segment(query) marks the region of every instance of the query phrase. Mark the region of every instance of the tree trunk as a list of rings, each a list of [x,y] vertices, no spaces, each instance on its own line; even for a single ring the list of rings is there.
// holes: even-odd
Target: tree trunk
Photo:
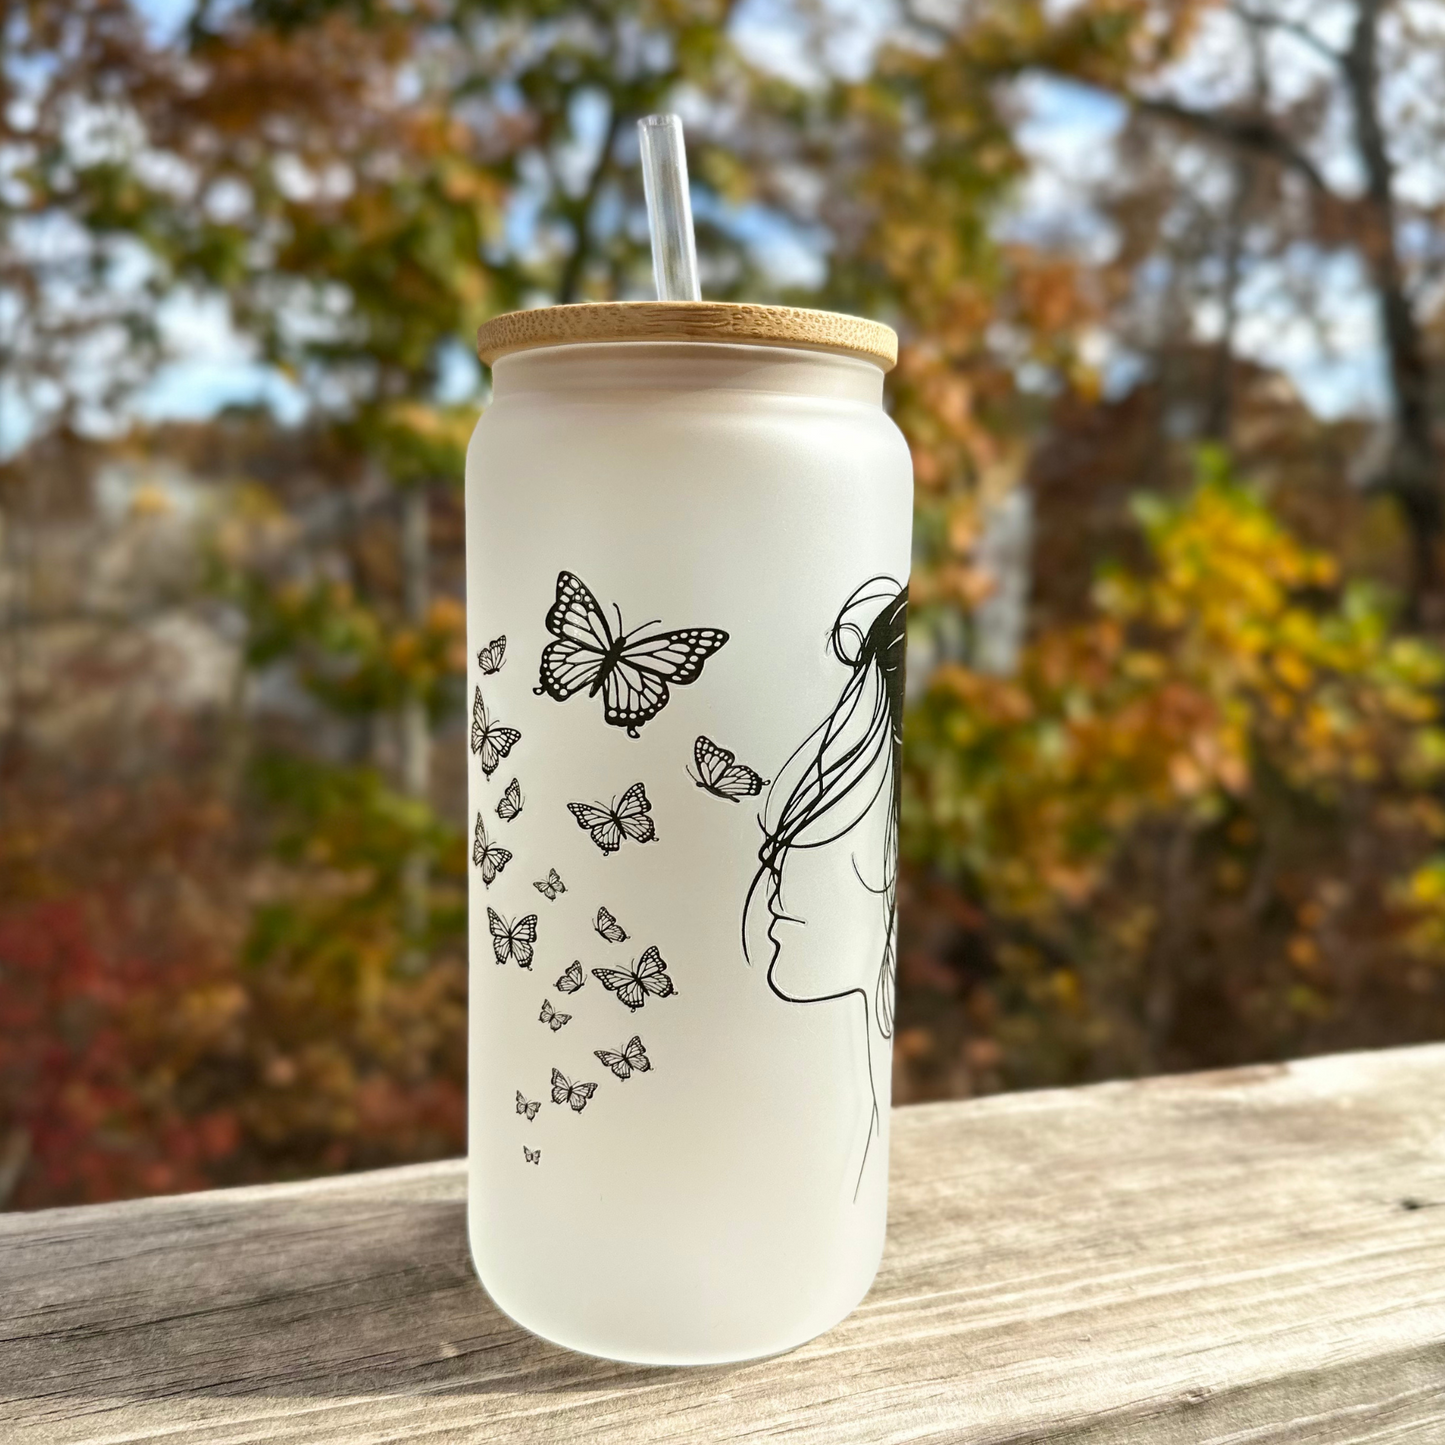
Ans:
[[[622,112],[614,97],[609,122],[601,142],[597,158],[584,190],[572,208],[574,243],[558,284],[556,304],[571,304],[577,301],[591,252],[593,214],[601,188],[611,166],[613,149],[622,124]]]
[[[1419,620],[1423,605],[1435,593],[1438,581],[1438,543],[1445,518],[1442,514],[1436,451],[1430,416],[1429,366],[1420,327],[1407,293],[1397,245],[1393,162],[1390,158],[1379,111],[1378,26],[1383,0],[1356,0],[1356,21],[1348,50],[1341,61],[1353,112],[1356,141],[1366,176],[1366,190],[1361,202],[1363,255],[1375,290],[1391,385],[1394,437],[1383,485],[1399,502],[1411,532],[1412,558],[1409,604],[1413,620]]]
[[[1253,152],[1239,148],[1233,158],[1230,199],[1225,219],[1224,272],[1221,282],[1222,317],[1220,335],[1213,362],[1202,437],[1221,445],[1229,445],[1233,421],[1235,352],[1240,313],[1239,296],[1243,273],[1246,233],[1257,180],[1258,159]],[[1269,76],[1263,37],[1258,25],[1246,21],[1252,73],[1252,102],[1262,113],[1268,104]]]
[[[401,553],[406,620],[417,629],[424,626],[429,598],[429,553],[428,500],[426,488],[418,483],[407,488],[402,499]],[[425,943],[429,914],[429,861],[426,848],[417,846],[404,859],[402,879],[403,928],[406,940],[401,966],[414,974],[423,970],[427,960]],[[430,736],[424,696],[414,690],[404,699],[400,721],[401,782],[404,795],[419,802],[428,802],[430,774]]]
[[[1239,294],[1242,272],[1247,204],[1254,184],[1254,163],[1248,156],[1240,155],[1235,158],[1232,194],[1226,223],[1224,269],[1221,285],[1222,316],[1220,334],[1214,355],[1202,435],[1207,440],[1224,445],[1229,441],[1233,416],[1235,343],[1239,317]]]

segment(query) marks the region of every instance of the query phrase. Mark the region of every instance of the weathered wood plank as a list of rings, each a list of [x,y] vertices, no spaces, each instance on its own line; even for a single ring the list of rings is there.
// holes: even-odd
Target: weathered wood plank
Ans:
[[[207,1445],[229,1442],[724,1442],[778,1437],[796,1442],[1066,1442],[1070,1445],[1445,1441],[1445,1045],[1248,1070],[901,1110],[895,1117],[890,1243],[876,1288],[851,1319],[815,1343],[770,1362],[693,1371],[634,1368],[585,1359],[534,1341],[494,1310],[472,1276],[465,1251],[462,1166],[452,1163],[297,1186],[238,1191],[0,1218],[0,1440],[39,1445],[165,1440]]]

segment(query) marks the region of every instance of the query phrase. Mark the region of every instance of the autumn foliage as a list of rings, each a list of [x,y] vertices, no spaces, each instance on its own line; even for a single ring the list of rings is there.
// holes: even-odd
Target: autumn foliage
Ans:
[[[1445,210],[1396,169],[1434,144],[1440,87],[1399,105],[1380,90],[1394,57],[1445,75],[1445,45],[1408,3],[1344,5],[1340,36],[1317,36],[1293,10],[1187,0],[984,0],[934,16],[904,5],[862,60],[832,7],[781,7],[813,74],[769,66],[740,8],[715,0],[206,6],[167,36],[127,0],[17,11],[0,125],[7,170],[0,290],[19,319],[5,372],[30,428],[0,465],[0,1208],[45,1206],[438,1158],[464,1147],[466,968],[461,465],[484,386],[468,359],[475,324],[518,304],[650,294],[631,126],[641,113],[686,107],[706,292],[853,310],[892,321],[903,340],[887,403],[910,444],[917,478],[895,1097],[907,1101],[1445,1037],[1445,589],[1440,585],[1439,318],[1426,268]],[[1310,322],[1343,259],[1380,317],[1387,416],[1317,416],[1281,373],[1242,355],[1259,274]],[[1059,238],[1019,224],[1020,198],[1042,175],[1021,97],[1042,77],[1118,109],[1117,166],[1087,193],[1098,235]],[[135,401],[168,360],[165,306],[214,302],[290,417],[246,404],[188,423],[148,423]],[[1001,667],[981,641],[1009,580],[996,548],[998,518],[1021,496],[1034,508],[1017,652]],[[758,236],[786,236],[811,264],[786,275],[770,266]],[[1326,163],[1345,132],[1366,183],[1355,188]]]
[[[941,667],[911,719],[904,832],[921,914],[940,913],[951,940],[921,939],[902,958],[921,993],[907,1000],[926,1017],[926,993],[952,994],[989,1021],[992,1047],[982,1050],[984,1082],[1056,1081],[1222,1063],[1400,1036],[1402,1016],[1408,1037],[1429,1037],[1441,1027],[1436,969],[1416,947],[1445,818],[1432,796],[1445,765],[1440,699],[1445,653],[1431,642],[1393,630],[1391,602],[1370,584],[1342,582],[1332,559],[1290,537],[1257,496],[1214,466],[1183,501],[1141,500],[1138,510],[1150,557],[1141,572],[1118,568],[1100,575],[1093,619],[1040,636],[1007,680]],[[926,1061],[935,1047],[925,1024],[901,1046]],[[960,902],[930,909],[928,895],[947,879]],[[963,967],[941,967],[950,950]]]

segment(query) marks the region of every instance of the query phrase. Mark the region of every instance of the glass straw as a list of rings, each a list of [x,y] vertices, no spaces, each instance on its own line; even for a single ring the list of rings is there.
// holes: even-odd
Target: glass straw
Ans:
[[[694,301],[701,300],[681,117],[674,114],[646,116],[637,122],[657,298],[661,301]]]

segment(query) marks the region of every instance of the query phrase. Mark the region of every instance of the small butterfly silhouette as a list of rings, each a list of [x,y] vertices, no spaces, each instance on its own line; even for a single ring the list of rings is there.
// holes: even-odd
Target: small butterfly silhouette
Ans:
[[[619,1053],[603,1049],[594,1051],[595,1057],[620,1080],[625,1081],[635,1072],[644,1073],[652,1069],[639,1036],[634,1036]]]
[[[571,1015],[558,1013],[553,1008],[549,1000],[544,999],[538,1021],[550,1025],[551,1030],[555,1033],[571,1020]]]
[[[629,936],[606,907],[600,907],[594,922],[594,929],[603,939],[611,943],[619,943],[625,941]]]
[[[504,791],[496,809],[497,816],[504,821],[511,821],[521,814],[523,807],[523,800],[518,781],[515,777]]]
[[[549,876],[546,880],[533,883],[534,888],[541,892],[550,901],[555,901],[558,896],[566,891],[565,885],[555,869],[549,869]]]
[[[557,980],[554,986],[563,994],[570,995],[580,990],[583,986],[585,981],[580,961],[574,961]]]
[[[656,945],[648,948],[629,970],[591,969],[592,974],[630,1010],[634,1012],[643,1007],[649,994],[660,999],[676,994],[675,986],[666,971],[666,965]]]
[[[525,1116],[529,1122],[534,1120],[541,1106],[541,1101],[527,1101],[519,1089],[516,1093],[516,1114]]]
[[[541,1155],[540,1147],[535,1151],[523,1145],[523,1149],[525,1161],[532,1164],[539,1164]]]
[[[528,914],[509,926],[493,909],[487,907],[488,919],[496,963],[502,965],[514,960],[522,969],[529,969],[533,959],[533,946],[537,937],[537,914]]]
[[[510,851],[489,842],[485,830],[483,816],[479,811],[476,816],[472,861],[480,869],[484,885],[488,887],[502,871],[513,856]]]
[[[479,686],[474,691],[470,744],[472,752],[479,755],[483,773],[489,778],[521,738],[520,732],[513,728],[503,726],[490,720]]]
[[[716,796],[735,803],[741,798],[758,795],[769,780],[763,778],[753,769],[735,761],[735,754],[721,747],[705,736],[699,735],[696,740],[694,750],[697,774],[690,773],[698,787]]]
[[[495,639],[489,644],[478,651],[477,656],[478,665],[483,675],[492,675],[498,672],[503,665],[507,638],[503,635]]]
[[[592,840],[604,854],[616,853],[625,837],[640,844],[656,840],[655,825],[650,815],[651,807],[642,782],[637,782],[626,790],[619,801],[610,807],[574,802],[567,805],[580,827],[589,831]]]
[[[590,698],[601,692],[605,723],[626,728],[630,738],[640,737],[639,728],[658,714],[669,700],[669,685],[685,685],[697,680],[707,659],[728,641],[728,633],[714,628],[691,628],[637,637],[651,622],[626,634],[618,607],[616,635],[591,590],[575,575],[563,570],[557,580],[555,599],[543,622],[554,639],[542,652],[537,692],[563,702],[586,687]]]
[[[551,1074],[551,1097],[554,1104],[568,1104],[576,1112],[581,1112],[596,1091],[598,1086],[595,1082],[578,1083],[574,1084],[554,1067]]]

